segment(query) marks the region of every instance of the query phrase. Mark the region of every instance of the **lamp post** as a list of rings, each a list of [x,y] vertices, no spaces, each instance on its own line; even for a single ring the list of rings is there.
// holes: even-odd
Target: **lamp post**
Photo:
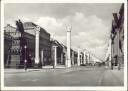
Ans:
[[[26,45],[24,46],[25,50],[25,63],[27,61],[26,58],[26,52],[27,46]]]
[[[77,65],[80,66],[80,48],[78,48],[78,54],[77,61]]]
[[[88,50],[84,49],[84,66],[86,63],[86,53],[87,55],[86,51]]]
[[[26,71],[27,68],[27,64],[26,53],[27,46],[26,45],[24,46],[25,50],[25,56],[24,67]]]

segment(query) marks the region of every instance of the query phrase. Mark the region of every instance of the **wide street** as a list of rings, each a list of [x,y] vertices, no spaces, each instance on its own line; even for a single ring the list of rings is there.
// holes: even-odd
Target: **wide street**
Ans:
[[[49,69],[29,69],[26,71],[22,69],[5,69],[5,76],[4,80],[5,82],[5,86],[123,86],[123,79],[124,75],[123,73],[123,69],[119,70],[116,69],[112,70],[108,69],[104,67],[71,67],[73,68],[69,68]]]

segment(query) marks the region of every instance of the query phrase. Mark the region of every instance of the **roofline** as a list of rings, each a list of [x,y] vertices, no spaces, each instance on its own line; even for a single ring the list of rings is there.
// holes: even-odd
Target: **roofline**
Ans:
[[[50,35],[50,33],[48,33],[45,29],[40,26],[35,24],[36,23],[30,22],[24,22],[23,24],[27,23],[31,23],[35,26],[39,26],[40,28],[44,30],[44,32],[45,32]]]
[[[4,28],[8,26],[9,25],[11,27],[16,29],[16,28],[9,24],[8,23],[5,27],[4,25]]]

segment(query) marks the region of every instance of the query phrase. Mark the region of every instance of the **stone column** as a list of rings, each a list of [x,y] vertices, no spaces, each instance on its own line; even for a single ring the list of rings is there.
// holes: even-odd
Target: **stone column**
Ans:
[[[87,52],[86,58],[87,56],[87,60],[86,62],[88,65],[89,59],[89,54]]]
[[[44,55],[43,50],[42,48],[41,53],[41,57],[42,67],[43,69],[43,62],[44,64],[43,60],[44,62],[43,57],[43,53]]]
[[[67,57],[66,62],[67,60],[67,65],[65,66],[70,67],[71,67],[71,54],[70,56],[71,52],[71,27],[69,27],[71,26],[67,27]]]
[[[80,64],[82,64],[82,54],[80,54]]]
[[[82,63],[81,61],[82,65],[84,60],[83,59],[83,54],[81,54],[82,56]]]
[[[84,50],[84,63],[82,64],[86,64],[86,52]]]
[[[90,62],[90,54],[88,52],[88,65]]]
[[[39,64],[39,39],[40,27],[38,26],[36,27],[35,28],[35,36],[36,34],[35,39],[35,63],[36,65]]]
[[[87,54],[85,55],[86,59],[86,65],[87,63]]]
[[[80,66],[80,49],[78,47],[78,54],[77,61],[77,65]]]
[[[54,61],[53,68],[55,68],[57,64],[57,46],[53,46],[54,50]]]

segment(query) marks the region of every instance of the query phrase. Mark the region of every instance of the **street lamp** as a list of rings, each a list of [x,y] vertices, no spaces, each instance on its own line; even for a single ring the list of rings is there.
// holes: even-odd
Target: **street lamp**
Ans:
[[[26,52],[27,46],[26,45],[24,46],[25,50],[25,64],[27,62],[26,57]]]

